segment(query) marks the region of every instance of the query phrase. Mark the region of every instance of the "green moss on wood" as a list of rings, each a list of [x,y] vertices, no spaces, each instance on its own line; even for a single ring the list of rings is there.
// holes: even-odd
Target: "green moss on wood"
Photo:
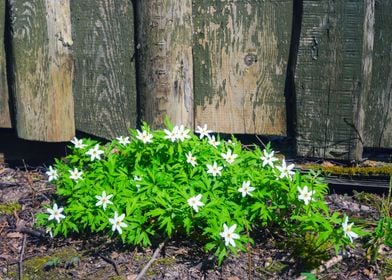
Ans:
[[[22,210],[21,209],[21,205],[19,203],[15,202],[6,202],[8,203],[0,204],[0,215],[8,215],[12,214],[16,211]]]

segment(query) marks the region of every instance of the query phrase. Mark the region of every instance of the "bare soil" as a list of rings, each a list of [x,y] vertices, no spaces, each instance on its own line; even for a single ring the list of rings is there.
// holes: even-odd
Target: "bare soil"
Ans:
[[[125,246],[118,241],[99,236],[73,236],[66,238],[52,238],[40,229],[33,228],[35,214],[43,209],[43,205],[50,204],[54,193],[54,187],[47,182],[42,168],[25,170],[9,168],[0,164],[0,279],[136,279],[138,275],[151,259],[160,242],[147,249]],[[300,278],[302,272],[312,272],[320,279],[392,279],[392,249],[386,246],[380,246],[377,260],[373,263],[368,259],[364,245],[367,240],[357,240],[354,247],[349,249],[344,255],[336,257],[333,252],[326,252],[324,265],[313,264],[313,268],[294,257],[293,253],[288,247],[284,238],[266,230],[255,236],[255,245],[249,248],[249,252],[230,257],[219,267],[214,256],[203,251],[201,244],[179,237],[166,242],[145,274],[143,279],[294,279]],[[362,194],[354,196],[331,194],[327,198],[330,208],[344,212],[357,220],[366,220],[375,225],[379,217],[376,207],[379,196]],[[317,260],[318,256],[310,256],[310,259]]]

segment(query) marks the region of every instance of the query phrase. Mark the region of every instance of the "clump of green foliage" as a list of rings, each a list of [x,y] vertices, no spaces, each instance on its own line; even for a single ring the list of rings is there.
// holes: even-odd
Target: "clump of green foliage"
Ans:
[[[313,243],[310,250],[329,244],[339,251],[364,232],[348,222],[348,217],[335,213],[330,213],[324,199],[328,191],[327,186],[316,172],[302,174],[293,170],[294,165],[277,159],[269,145],[263,151],[258,147],[244,149],[236,137],[226,141],[211,135],[206,126],[198,127],[199,137],[182,126],[174,126],[166,121],[167,129],[152,131],[145,123],[141,130],[131,130],[129,137],[119,137],[104,146],[92,139],[73,139],[70,154],[50,167],[48,172],[49,180],[56,184],[57,199],[53,206],[37,216],[38,225],[44,225],[52,235],[66,235],[72,232],[89,232],[107,234],[114,238],[119,237],[124,243],[145,246],[151,245],[153,240],[170,238],[177,234],[195,238],[204,243],[204,249],[215,252],[220,263],[231,252],[245,251],[249,244],[253,243],[252,237],[267,227],[273,228],[286,237]]]

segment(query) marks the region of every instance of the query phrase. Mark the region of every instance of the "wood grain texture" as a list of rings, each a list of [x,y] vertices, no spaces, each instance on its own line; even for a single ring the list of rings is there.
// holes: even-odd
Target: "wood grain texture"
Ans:
[[[140,0],[138,4],[138,26],[139,34],[138,38],[139,50],[139,85],[141,100],[141,109],[142,119],[156,128],[162,127],[165,115],[176,125],[182,124],[193,129],[194,125],[193,78],[192,41],[192,0],[154,0],[148,1]]]
[[[194,29],[195,124],[199,125],[208,124],[208,127],[218,132],[275,135],[286,135],[286,125],[284,88],[291,33],[292,1],[276,0],[219,1],[203,0],[195,0],[193,8],[195,31]]]
[[[296,87],[297,135],[297,155],[323,158],[356,159],[361,157],[362,152],[357,146],[362,134],[361,127],[357,127],[357,116],[364,88],[363,83],[367,83],[368,75],[363,75],[364,41],[365,1],[303,0],[303,17],[295,80]]]
[[[134,54],[134,33],[133,10],[131,1],[123,0],[84,0],[82,1],[71,1],[72,23],[74,40],[75,74],[74,82],[75,116],[77,129],[94,135],[109,139],[122,135],[128,134],[128,129],[136,127],[136,97],[135,74],[135,64],[132,58]]]
[[[14,80],[13,91],[16,104],[16,124],[19,137],[30,140],[55,141],[69,141],[74,135],[74,115],[72,93],[73,64],[70,49],[72,43],[70,25],[70,19],[69,0],[60,0],[56,1],[46,0],[10,0],[12,28],[12,64]]]
[[[364,145],[368,147],[388,148],[392,148],[392,28],[392,1],[376,1],[375,6],[374,46],[373,67],[370,89],[369,93],[365,102],[367,105],[365,111]]]
[[[9,95],[7,81],[6,67],[6,63],[4,47],[4,39],[5,17],[5,11],[6,7],[5,6],[6,0],[0,0],[0,127],[7,128],[11,128],[11,119],[9,107]]]

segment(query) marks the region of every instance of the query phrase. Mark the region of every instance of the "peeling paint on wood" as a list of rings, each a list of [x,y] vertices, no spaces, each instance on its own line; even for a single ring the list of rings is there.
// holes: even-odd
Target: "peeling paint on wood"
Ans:
[[[76,126],[78,130],[109,139],[123,135],[128,134],[128,129],[136,127],[136,98],[134,49],[134,32],[133,9],[131,1],[123,0],[85,0],[81,1],[71,1],[72,21],[74,40],[75,74],[73,92],[74,90]]]
[[[175,125],[183,124],[190,128],[194,127],[193,76],[192,45],[192,0],[157,0],[145,1],[137,1],[139,17],[137,21],[139,33],[138,37],[139,53],[139,85],[141,100],[141,108],[142,120],[147,122],[154,128],[162,127],[164,119],[167,115]]]
[[[74,135],[74,112],[72,92],[73,63],[70,48],[72,44],[70,25],[70,17],[69,0],[60,0],[56,1],[46,0],[10,0],[12,28],[12,57],[14,82],[13,89],[16,106],[16,123],[18,136],[25,139],[47,141],[69,141]]]
[[[200,125],[206,124],[216,132],[274,135],[286,135],[286,125],[284,87],[291,32],[292,1],[261,0],[247,1],[225,1],[195,0],[193,5],[194,25],[195,112],[195,124]]]
[[[392,1],[386,1],[376,1],[375,6],[374,46],[373,67],[370,89],[369,93],[365,101],[366,107],[365,112],[364,145],[368,147],[385,148],[392,148],[392,28]]]
[[[372,48],[364,46],[364,35],[365,17],[367,0],[361,1],[303,0],[303,19],[296,71],[297,123],[297,153],[302,156],[309,156],[322,158],[359,159],[363,153],[358,145],[363,132],[362,125],[359,125],[357,116],[364,113],[358,111],[362,103],[363,92],[367,86],[369,75],[362,72],[366,68],[363,64],[368,54],[363,51]]]
[[[5,17],[5,6],[6,0],[0,0],[0,127],[7,128],[11,128],[11,118],[9,108],[9,97],[7,81],[6,67],[6,63],[4,47],[4,39]]]

